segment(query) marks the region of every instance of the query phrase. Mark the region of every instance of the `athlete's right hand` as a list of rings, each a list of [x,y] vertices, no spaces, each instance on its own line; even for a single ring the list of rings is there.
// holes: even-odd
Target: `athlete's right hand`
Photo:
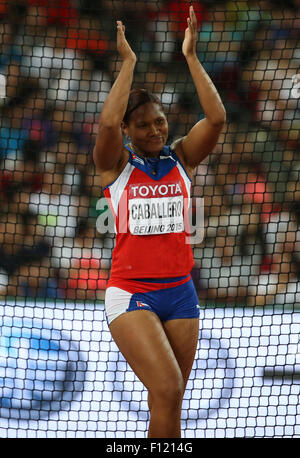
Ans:
[[[117,21],[117,49],[120,56],[123,61],[124,61],[128,59],[136,61],[136,56],[126,39],[125,34],[125,27],[122,23],[121,21]]]

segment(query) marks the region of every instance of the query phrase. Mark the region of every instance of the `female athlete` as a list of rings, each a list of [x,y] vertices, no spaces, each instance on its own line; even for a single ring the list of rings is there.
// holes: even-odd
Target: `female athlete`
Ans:
[[[191,6],[182,47],[205,117],[194,125],[187,135],[170,146],[166,146],[168,134],[168,124],[160,101],[147,91],[138,89],[131,90],[136,57],[125,37],[125,28],[121,21],[117,21],[117,49],[122,61],[121,69],[102,108],[94,151],[94,161],[101,178],[101,183],[114,215],[117,229],[116,244],[113,252],[111,274],[105,298],[105,308],[108,322],[112,336],[126,360],[148,391],[148,402],[150,413],[148,438],[172,438],[181,437],[181,412],[183,396],[193,363],[198,342],[199,326],[199,313],[198,300],[190,274],[193,264],[192,248],[186,241],[183,211],[184,203],[189,197],[191,181],[195,169],[215,146],[226,117],[224,108],[216,89],[196,56],[197,18]],[[131,144],[123,145],[123,134],[131,139]]]

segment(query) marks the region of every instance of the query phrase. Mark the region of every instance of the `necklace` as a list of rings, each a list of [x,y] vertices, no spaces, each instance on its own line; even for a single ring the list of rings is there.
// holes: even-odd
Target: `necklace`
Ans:
[[[158,172],[159,158],[155,157],[157,158],[145,158],[145,160],[148,165],[152,170],[151,169],[151,174],[155,176]]]
[[[131,148],[135,155],[136,155],[141,159],[145,161],[149,168],[151,168],[151,173],[153,176],[157,175],[158,171],[158,167],[160,158],[160,156],[156,157],[149,157],[141,156],[137,153],[135,148],[131,142],[128,146]]]

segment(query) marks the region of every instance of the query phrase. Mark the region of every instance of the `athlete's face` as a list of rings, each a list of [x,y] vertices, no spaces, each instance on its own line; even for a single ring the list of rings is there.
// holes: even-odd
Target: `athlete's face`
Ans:
[[[137,150],[137,153],[148,156],[156,156],[161,150],[166,143],[168,136],[168,125],[166,117],[162,109],[158,104],[150,102],[142,105],[132,112],[128,124],[122,126],[125,134],[130,137],[133,145]]]

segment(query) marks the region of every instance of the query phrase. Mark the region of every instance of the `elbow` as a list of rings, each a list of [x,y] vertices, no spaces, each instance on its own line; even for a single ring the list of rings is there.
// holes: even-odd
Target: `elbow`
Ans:
[[[223,127],[226,123],[226,113],[225,109],[223,110],[211,120],[211,124],[216,128],[222,129]]]
[[[226,118],[226,111],[223,105],[222,105],[219,110],[216,110],[214,114],[214,116],[210,117],[209,121],[214,128],[222,129],[222,128],[225,124],[227,119]]]

